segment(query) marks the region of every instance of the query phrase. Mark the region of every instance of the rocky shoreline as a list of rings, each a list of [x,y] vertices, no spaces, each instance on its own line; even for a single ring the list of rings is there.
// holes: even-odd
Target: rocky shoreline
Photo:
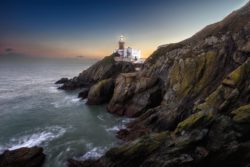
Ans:
[[[235,166],[246,167],[250,165],[250,49],[250,1],[244,7],[234,12],[221,21],[206,27],[192,37],[179,43],[171,44],[158,48],[145,62],[141,70],[136,72],[132,63],[114,61],[114,55],[109,56],[98,62],[72,79],[63,78],[57,82],[63,85],[59,89],[69,90],[80,89],[79,97],[87,98],[87,105],[96,105],[107,103],[107,111],[117,115],[137,118],[132,122],[128,123],[127,128],[119,131],[116,136],[125,142],[121,146],[108,150],[100,159],[96,160],[77,161],[72,159],[67,162],[70,167],[168,167],[184,167]]]
[[[106,99],[108,112],[123,116],[136,118],[133,122],[129,123],[126,128],[119,131],[116,136],[124,141],[124,145],[108,150],[99,160],[76,161],[69,160],[69,167],[142,167],[203,166],[250,166],[250,133],[249,129],[250,123],[250,21],[250,2],[246,6],[234,12],[220,22],[208,26],[190,38],[179,43],[173,44],[158,48],[146,61],[141,71],[127,73],[123,72],[112,79],[112,87],[105,79],[92,86],[88,99],[94,99],[88,104],[98,104],[103,101],[101,96],[102,89],[107,88]]]

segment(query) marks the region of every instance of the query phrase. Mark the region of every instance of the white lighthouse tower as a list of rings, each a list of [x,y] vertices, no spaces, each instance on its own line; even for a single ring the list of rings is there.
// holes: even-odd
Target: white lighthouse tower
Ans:
[[[118,59],[117,57],[117,60],[124,61],[136,61],[140,60],[141,55],[141,51],[137,49],[131,48],[132,47],[125,48],[125,38],[122,34],[118,42],[118,49],[114,52],[118,53],[119,57]]]
[[[125,41],[125,37],[122,35],[121,35],[119,40],[118,43],[118,48],[117,52],[122,58],[125,57],[126,57]]]

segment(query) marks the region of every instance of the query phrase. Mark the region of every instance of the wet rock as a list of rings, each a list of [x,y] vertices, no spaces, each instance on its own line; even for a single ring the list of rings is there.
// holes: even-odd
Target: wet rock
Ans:
[[[86,88],[84,89],[78,94],[78,98],[85,99],[88,97],[89,89],[90,88]]]
[[[45,154],[43,154],[43,149],[39,147],[34,147],[30,148],[22,148],[10,151],[6,151],[2,154],[0,156],[0,167],[40,167],[42,166],[45,159]]]
[[[55,82],[55,84],[63,84],[69,81],[69,79],[67,78],[61,78],[61,79]]]
[[[97,160],[93,160],[79,161],[73,159],[69,159],[68,162],[68,167],[106,167],[104,166]]]

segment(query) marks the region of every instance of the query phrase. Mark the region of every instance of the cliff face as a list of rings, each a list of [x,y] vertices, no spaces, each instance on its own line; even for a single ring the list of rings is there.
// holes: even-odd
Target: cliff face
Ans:
[[[120,75],[115,81],[114,92],[111,100],[108,105],[108,111],[122,115],[133,116],[137,116],[136,120],[128,124],[127,128],[118,132],[118,136],[128,142],[121,146],[110,150],[102,157],[96,161],[87,161],[83,162],[69,161],[72,166],[135,167],[141,166],[142,167],[203,166],[218,166],[222,165],[239,166],[246,166],[250,164],[250,96],[250,1],[244,7],[234,12],[220,22],[208,26],[190,38],[179,43],[173,44],[158,48],[146,61],[141,72]]]

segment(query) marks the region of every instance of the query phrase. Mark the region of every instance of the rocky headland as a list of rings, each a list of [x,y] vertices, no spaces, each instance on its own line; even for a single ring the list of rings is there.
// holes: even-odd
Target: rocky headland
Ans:
[[[217,23],[208,26],[190,38],[178,43],[161,46],[146,60],[141,71],[135,73],[132,69],[126,72],[122,70],[116,73],[111,72],[109,76],[98,77],[90,88],[88,96],[88,104],[94,104],[107,103],[107,111],[119,115],[129,117],[137,117],[134,121],[128,124],[126,129],[121,129],[116,136],[124,140],[124,144],[118,147],[110,149],[100,159],[83,161],[69,160],[70,167],[155,167],[199,166],[203,167],[210,166],[240,166],[244,167],[250,165],[250,53],[250,1],[244,7],[232,13],[223,20]],[[63,88],[68,88],[64,83]]]

